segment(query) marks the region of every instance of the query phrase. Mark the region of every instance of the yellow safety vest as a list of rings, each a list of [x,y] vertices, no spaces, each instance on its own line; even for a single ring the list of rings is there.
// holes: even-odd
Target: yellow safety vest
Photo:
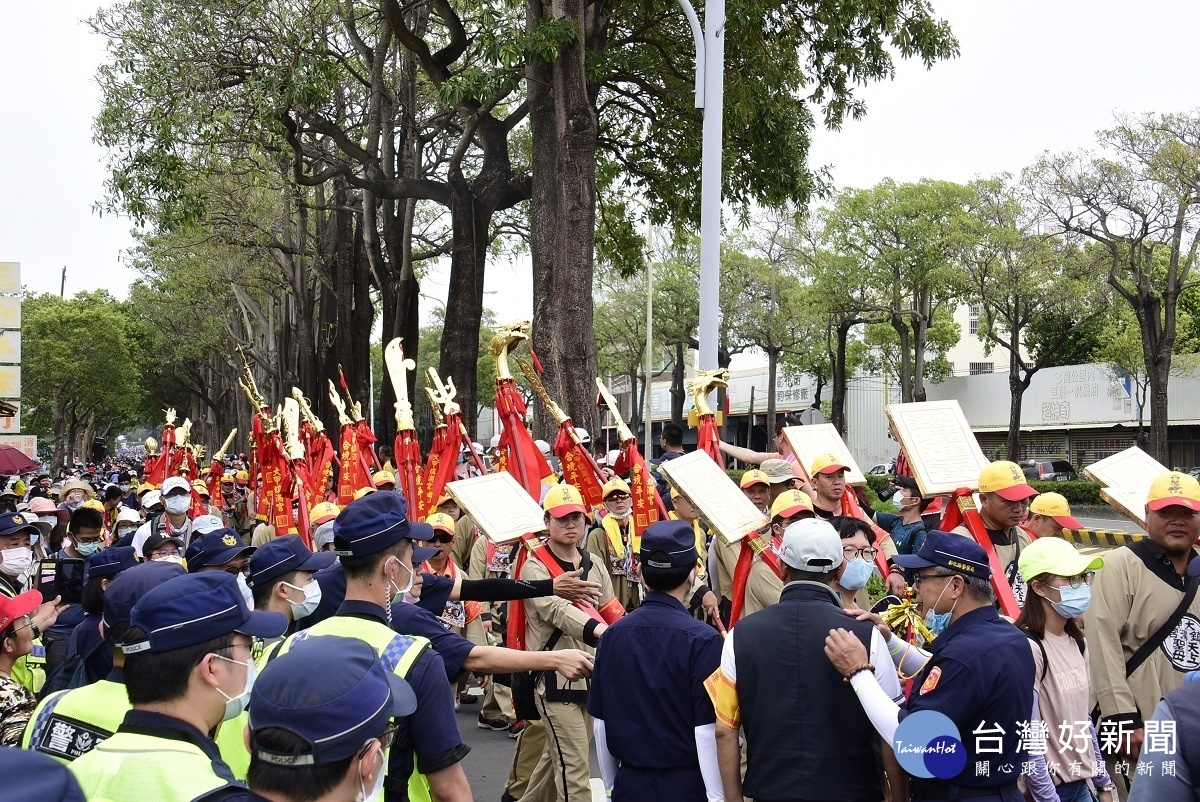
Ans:
[[[45,649],[40,636],[33,641],[33,649],[31,654],[19,657],[15,662],[10,673],[13,680],[35,694],[40,692],[46,681],[45,668]],[[17,591],[11,588],[6,580],[0,582],[0,595],[12,598],[18,595]]]
[[[333,636],[358,639],[368,643],[375,651],[386,668],[402,678],[406,677],[419,657],[431,644],[427,638],[397,634],[384,623],[350,616],[337,615],[320,622],[308,629],[295,633],[285,641],[277,654],[284,654],[294,645],[308,637],[323,636]],[[408,780],[408,799],[412,802],[432,802],[432,795],[426,777],[418,772],[415,767]],[[385,756],[385,765],[390,765],[390,754]]]
[[[102,680],[91,685],[54,693],[41,702],[28,724],[23,735],[22,748],[33,749],[51,757],[66,765],[93,749],[114,734],[131,706],[123,683]]]
[[[110,738],[70,764],[69,768],[76,778],[89,802],[130,802],[134,800],[161,802],[189,802],[224,787],[242,787],[220,776],[214,768],[212,760],[196,745],[187,741],[163,738],[130,732],[117,732]]]
[[[236,717],[221,723],[214,739],[220,751],[223,759],[237,779],[243,781],[247,779],[250,760],[250,755],[245,743],[244,732],[249,720],[249,710],[245,710]],[[267,643],[260,653],[254,658],[257,672],[264,668],[272,652],[282,644],[281,640],[277,639]]]

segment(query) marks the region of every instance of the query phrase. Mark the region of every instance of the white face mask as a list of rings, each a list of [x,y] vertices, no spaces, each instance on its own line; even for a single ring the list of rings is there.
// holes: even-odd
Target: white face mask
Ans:
[[[122,484],[119,486],[123,494],[128,494],[131,489],[131,485],[127,484]]]
[[[361,767],[359,773],[359,790],[355,798],[355,802],[376,802],[382,798],[384,775],[384,766],[380,765],[369,792],[365,787],[362,780]],[[379,753],[382,763],[382,749]]]
[[[43,523],[49,524],[53,527],[58,525],[58,520],[56,516],[39,516],[38,520]]]
[[[214,654],[216,658],[229,662],[246,666],[246,683],[243,691],[238,696],[231,696],[227,694],[219,687],[214,688],[226,700],[226,707],[221,721],[228,721],[238,716],[246,709],[254,682],[256,674],[256,667],[253,659],[249,659],[243,663],[220,655]]]
[[[182,514],[187,512],[191,504],[191,498],[187,495],[168,496],[164,501],[166,511],[171,514]]]
[[[415,581],[415,574],[411,567],[405,565],[397,559],[396,563],[402,567],[408,572],[409,576],[407,584],[402,588],[397,587],[390,578],[387,580],[390,593],[388,600],[389,606],[392,602],[393,598],[403,598],[411,589]]]
[[[305,587],[296,586],[286,582],[282,583],[289,588],[301,591],[304,596],[303,602],[290,602],[293,620],[299,620],[312,614],[318,607],[322,599],[322,591],[318,582],[310,581]]]
[[[11,577],[18,577],[27,573],[32,567],[33,556],[30,547],[18,547],[11,549],[0,550],[0,572]]]
[[[247,583],[245,575],[239,572],[236,577],[236,581],[240,592],[249,610],[254,610],[253,593]]]

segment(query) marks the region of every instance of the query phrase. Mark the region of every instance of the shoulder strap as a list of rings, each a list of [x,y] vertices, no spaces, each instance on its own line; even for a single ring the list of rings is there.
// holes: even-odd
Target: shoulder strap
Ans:
[[[1037,645],[1041,653],[1043,664],[1041,674],[1039,681],[1044,681],[1048,670],[1048,655],[1044,646],[1040,638],[1030,631],[1023,630],[1029,640]]]
[[[1179,605],[1159,629],[1144,643],[1138,649],[1126,663],[1125,676],[1130,677],[1166,639],[1174,630],[1194,600],[1200,587],[1200,577],[1189,577],[1182,600]]]

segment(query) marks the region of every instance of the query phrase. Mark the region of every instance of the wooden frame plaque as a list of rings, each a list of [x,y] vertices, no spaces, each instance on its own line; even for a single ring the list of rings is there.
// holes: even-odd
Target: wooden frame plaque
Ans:
[[[709,524],[729,542],[734,543],[766,526],[770,521],[742,492],[736,483],[704,452],[697,450],[682,457],[661,463],[659,469],[673,487],[707,520]]]
[[[1084,476],[1102,486],[1101,495],[1104,500],[1140,526],[1145,527],[1144,510],[1149,489],[1154,479],[1168,469],[1136,445],[1082,469]]]
[[[979,474],[989,463],[983,454],[957,400],[890,404],[885,409],[892,428],[912,468],[914,477],[923,496],[933,496],[951,493],[964,486],[977,491]]]
[[[513,542],[527,534],[545,531],[544,512],[541,507],[515,479],[512,475],[506,472],[497,472],[489,474],[450,482],[444,487],[463,510],[470,515],[475,524],[493,543],[500,545]]]
[[[783,434],[805,473],[811,476],[809,467],[817,456],[827,453],[831,453],[837,456],[840,462],[848,467],[844,478],[848,485],[866,485],[866,479],[837,429],[833,424],[820,424],[817,425],[792,426],[783,428]]]

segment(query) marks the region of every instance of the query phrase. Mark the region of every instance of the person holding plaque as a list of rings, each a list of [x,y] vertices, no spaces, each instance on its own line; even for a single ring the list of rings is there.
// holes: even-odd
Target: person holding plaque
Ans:
[[[1026,594],[1026,584],[1019,571],[1018,563],[1022,550],[1032,542],[1030,535],[1021,526],[1030,508],[1030,500],[1039,493],[1027,483],[1024,474],[1018,465],[1009,461],[996,461],[987,466],[980,474],[978,484],[980,503],[979,512],[994,550],[1018,604],[1023,604]],[[965,523],[952,530],[953,534],[973,538]]]

